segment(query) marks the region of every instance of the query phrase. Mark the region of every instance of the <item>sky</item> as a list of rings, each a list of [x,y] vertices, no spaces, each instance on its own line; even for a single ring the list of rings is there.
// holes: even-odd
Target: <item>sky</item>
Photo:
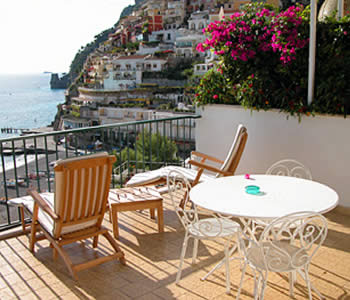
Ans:
[[[1,39],[0,50],[1,63],[0,68],[0,73],[5,74],[40,73],[45,71],[52,72],[68,72],[71,63],[76,53],[81,47],[94,40],[94,36],[111,27],[117,22],[124,7],[135,3],[133,0],[20,0],[0,0],[0,35]]]

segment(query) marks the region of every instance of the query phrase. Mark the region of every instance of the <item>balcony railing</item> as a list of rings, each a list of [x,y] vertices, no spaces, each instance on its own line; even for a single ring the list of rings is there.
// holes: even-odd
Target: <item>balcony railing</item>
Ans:
[[[196,115],[161,119],[120,123],[60,131],[9,138],[0,139],[0,153],[1,157],[0,166],[0,231],[5,230],[20,224],[19,210],[7,204],[8,199],[25,196],[28,188],[35,188],[40,191],[54,192],[54,174],[53,170],[54,162],[59,159],[84,155],[99,151],[107,151],[117,156],[117,162],[114,166],[111,187],[121,187],[133,174],[151,169],[155,169],[168,164],[174,164],[183,165],[195,145],[195,119],[201,117]]]

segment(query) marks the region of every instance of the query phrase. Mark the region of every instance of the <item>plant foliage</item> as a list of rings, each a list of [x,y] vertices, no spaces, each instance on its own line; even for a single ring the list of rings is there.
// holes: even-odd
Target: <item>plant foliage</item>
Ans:
[[[195,101],[199,106],[211,103],[224,103],[239,104],[251,109],[264,109],[277,108],[290,114],[299,116],[317,113],[347,114],[350,110],[350,86],[346,83],[350,82],[350,40],[348,34],[350,30],[349,15],[338,22],[334,17],[317,24],[317,43],[315,93],[314,100],[311,105],[307,105],[308,66],[309,46],[309,31],[310,13],[309,8],[300,5],[292,6],[285,10],[279,11],[271,6],[261,3],[253,3],[245,6],[242,12],[234,14],[229,18],[209,24],[204,31],[209,36],[204,43],[198,45],[196,50],[203,51],[210,50],[215,52],[219,59],[218,67],[205,75],[197,88]]]
[[[149,130],[145,130],[137,135],[134,148],[127,147],[122,150],[121,155],[121,161],[123,162],[128,160],[136,162],[134,167],[148,169],[159,169],[160,164],[169,163],[177,163],[179,160],[176,155],[178,149],[174,141],[172,141],[168,138],[158,133],[150,134]]]

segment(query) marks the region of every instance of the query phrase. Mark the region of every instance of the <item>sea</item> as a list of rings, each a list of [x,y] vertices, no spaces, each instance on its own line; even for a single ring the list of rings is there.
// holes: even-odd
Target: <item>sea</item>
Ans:
[[[50,88],[51,73],[43,73],[41,74],[26,74],[16,75],[12,74],[8,75],[0,74],[0,139],[14,136],[18,136],[21,132],[13,133],[5,133],[3,129],[7,128],[24,129],[31,129],[45,127],[51,124],[57,112],[57,105],[65,102],[64,92],[66,91],[62,89],[55,90]],[[11,168],[11,161],[10,157],[5,157],[5,161],[6,169]],[[16,160],[20,164],[23,159],[20,155]],[[2,170],[0,167],[0,173]]]

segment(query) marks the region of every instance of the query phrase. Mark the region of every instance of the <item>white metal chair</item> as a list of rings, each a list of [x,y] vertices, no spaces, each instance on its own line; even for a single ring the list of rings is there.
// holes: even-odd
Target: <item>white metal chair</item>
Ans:
[[[293,298],[294,274],[295,272],[299,273],[305,280],[307,286],[309,299],[312,299],[311,289],[313,289],[322,300],[321,294],[311,284],[308,271],[311,260],[325,239],[327,234],[327,221],[322,215],[312,212],[299,212],[275,219],[264,230],[258,241],[252,239],[242,232],[239,239],[240,247],[245,257],[245,261],[237,297],[238,300],[239,298],[247,265],[251,267],[254,273],[254,295],[255,299],[263,299],[268,277],[268,272],[289,272],[290,294]],[[255,274],[258,273],[258,278]]]
[[[266,174],[274,175],[287,176],[301,178],[312,180],[312,176],[310,170],[305,166],[301,163],[295,160],[291,159],[285,159],[277,162],[272,165],[266,172]]]
[[[267,175],[272,175],[285,176],[301,178],[305,179],[312,180],[311,171],[304,165],[297,160],[289,159],[284,159],[274,163],[266,172]],[[259,231],[263,230],[272,220],[264,219],[265,220],[259,219],[255,219],[251,221],[252,232],[255,234]]]
[[[167,184],[170,197],[175,210],[180,220],[186,231],[181,253],[179,266],[176,279],[177,285],[180,279],[189,238],[194,238],[194,246],[193,250],[192,263],[195,263],[197,256],[199,240],[203,240],[223,238],[225,241],[225,256],[226,280],[226,292],[230,294],[230,281],[229,262],[232,251],[230,248],[230,244],[237,235],[240,230],[240,225],[228,218],[212,214],[207,218],[199,219],[197,209],[194,204],[189,202],[189,192],[191,188],[191,185],[184,175],[179,172],[174,170],[169,173],[167,179]],[[183,206],[178,205],[182,202]],[[232,247],[236,248],[237,244]]]

